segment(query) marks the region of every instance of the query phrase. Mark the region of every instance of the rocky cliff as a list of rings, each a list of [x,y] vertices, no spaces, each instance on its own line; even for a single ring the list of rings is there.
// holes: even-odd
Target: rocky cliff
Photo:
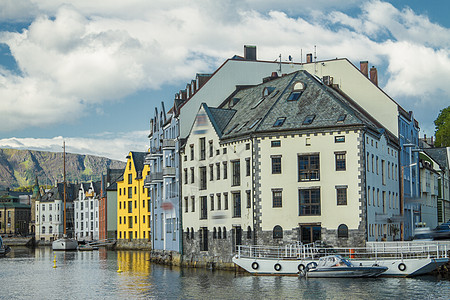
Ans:
[[[47,184],[52,185],[57,181],[63,181],[63,153],[26,150],[4,149],[0,149],[0,188],[5,187],[15,188],[21,186],[26,186],[34,184],[36,174],[40,184]],[[107,167],[114,168],[124,168],[126,163],[102,157],[66,153],[66,180],[71,182],[75,181],[79,182],[93,180],[100,180],[101,174],[106,172]]]

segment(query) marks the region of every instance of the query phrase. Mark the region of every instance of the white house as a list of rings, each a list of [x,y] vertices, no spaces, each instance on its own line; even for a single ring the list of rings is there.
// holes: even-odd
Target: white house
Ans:
[[[83,183],[78,185],[79,187],[77,195],[79,196],[74,201],[74,213],[75,235],[76,240],[86,240],[90,241],[99,239],[99,200],[100,196],[101,182],[97,182]]]

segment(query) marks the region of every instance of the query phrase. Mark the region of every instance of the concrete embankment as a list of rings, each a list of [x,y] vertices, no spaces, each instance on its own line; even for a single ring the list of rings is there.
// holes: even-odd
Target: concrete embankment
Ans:
[[[222,260],[218,258],[205,257],[201,256],[197,257],[182,255],[177,252],[172,251],[156,250],[151,250],[151,256],[150,261],[160,264],[174,266],[197,268],[215,269],[222,270],[230,270],[234,271],[236,267],[233,262],[227,262]]]
[[[3,237],[3,243],[11,247],[21,246],[32,247],[35,245],[34,238],[26,237]]]

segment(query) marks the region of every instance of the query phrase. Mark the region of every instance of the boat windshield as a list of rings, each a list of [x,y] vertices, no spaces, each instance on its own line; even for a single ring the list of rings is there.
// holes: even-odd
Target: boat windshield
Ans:
[[[341,267],[345,266],[348,267],[352,267],[352,263],[338,255],[334,255],[332,256],[328,256],[320,258],[318,264],[318,268],[323,267],[327,268],[332,267]]]

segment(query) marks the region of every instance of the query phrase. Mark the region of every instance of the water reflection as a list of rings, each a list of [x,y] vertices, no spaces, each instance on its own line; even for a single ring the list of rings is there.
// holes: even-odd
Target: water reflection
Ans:
[[[115,299],[119,298],[138,299],[311,299],[385,299],[393,298],[410,299],[428,298],[435,299],[447,299],[450,294],[450,282],[438,280],[433,276],[414,278],[338,279],[330,279],[286,277],[259,277],[243,275],[237,275],[233,272],[227,272],[185,268],[167,267],[150,263],[150,253],[146,251],[107,251],[103,249],[91,252],[54,252],[48,247],[42,247],[33,251],[26,248],[14,248],[8,257],[0,259],[0,280],[1,284],[0,299]],[[57,268],[53,268],[53,257],[56,256]],[[117,273],[119,266],[123,272]]]

